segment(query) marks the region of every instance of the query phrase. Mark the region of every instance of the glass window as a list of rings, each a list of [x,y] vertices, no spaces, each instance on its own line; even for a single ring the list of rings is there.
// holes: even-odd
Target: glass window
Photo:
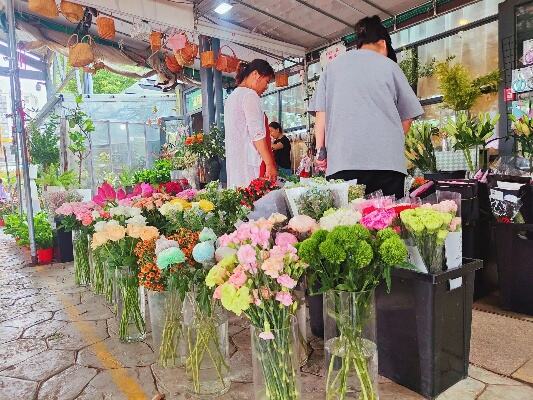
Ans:
[[[262,97],[262,103],[263,109],[268,118],[269,122],[278,122],[279,118],[279,110],[278,93],[276,92]]]
[[[423,65],[431,61],[437,54],[438,60],[443,60],[450,56],[456,56],[452,62],[459,62],[466,66],[474,78],[491,72],[498,69],[498,22],[493,22],[470,30],[418,47],[419,62]],[[434,97],[439,95],[438,83],[435,77],[425,77],[418,80],[418,95],[421,99]]]
[[[533,39],[533,1],[527,4],[523,5],[516,8],[516,57],[517,61],[523,57],[524,41]],[[524,64],[523,60],[521,64]]]
[[[144,124],[129,124],[129,135],[131,158],[131,168],[135,170],[145,168],[146,164],[146,156],[145,135]]]
[[[304,99],[305,95],[303,85],[299,85],[295,87],[281,91],[282,113],[282,125],[285,130],[293,128],[305,126],[306,124],[305,113],[306,111]]]

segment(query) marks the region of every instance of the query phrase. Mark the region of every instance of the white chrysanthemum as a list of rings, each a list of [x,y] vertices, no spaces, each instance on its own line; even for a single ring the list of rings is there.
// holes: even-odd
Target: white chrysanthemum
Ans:
[[[105,221],[99,221],[95,223],[94,228],[95,232],[99,232],[103,231],[108,222]]]
[[[159,208],[159,211],[162,215],[166,217],[175,213],[183,210],[183,206],[180,203],[172,204],[168,202],[164,204]]]
[[[328,231],[332,231],[336,226],[351,226],[357,224],[360,220],[362,216],[359,212],[351,209],[343,208],[328,214],[320,219],[320,228]]]
[[[109,211],[109,212],[112,217],[119,216],[124,216],[126,212],[125,206],[115,206],[117,207],[112,207]]]
[[[125,214],[123,214],[127,217],[133,218],[139,216],[141,216],[142,211],[140,208],[134,207],[125,207]]]
[[[146,219],[144,216],[140,215],[136,215],[126,220],[126,224],[132,224],[137,225],[146,226]]]

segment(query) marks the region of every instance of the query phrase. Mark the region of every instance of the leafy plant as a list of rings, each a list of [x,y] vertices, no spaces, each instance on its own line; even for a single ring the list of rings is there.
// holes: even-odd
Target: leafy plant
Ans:
[[[529,159],[530,166],[530,170],[533,170],[533,118],[526,115],[524,115],[518,120],[514,115],[510,115],[509,118],[512,122],[512,127],[515,133],[513,136],[519,145],[517,149],[521,152],[522,156]]]
[[[39,249],[45,249],[53,247],[53,240],[54,236],[52,227],[48,219],[48,215],[44,212],[40,212],[35,215],[34,220],[34,230],[36,247]]]
[[[66,189],[72,188],[76,183],[76,176],[75,172],[70,170],[65,172],[61,174],[58,173],[58,166],[55,164],[51,164],[41,172],[39,177],[36,179],[36,183],[42,188],[45,188],[49,186],[61,186]]]
[[[192,153],[198,157],[209,159],[213,157],[225,157],[225,135],[223,130],[219,129],[214,125],[207,136],[201,132],[185,138],[185,147]]]
[[[120,172],[118,179],[119,181],[121,186],[125,188],[133,186],[135,183],[135,173],[133,170],[125,168],[121,173]]]
[[[59,164],[60,159],[59,144],[59,137],[56,132],[59,125],[59,116],[52,113],[41,128],[37,127],[35,121],[31,120],[28,125],[29,139],[29,152],[33,164],[42,165],[45,170],[52,164]]]
[[[500,81],[499,72],[495,71],[487,75],[472,79],[471,74],[465,66],[459,63],[453,64],[448,60],[435,64],[435,74],[439,83],[439,88],[442,93],[444,105],[449,108],[455,111],[466,110],[470,110],[478,98],[484,93],[482,89],[486,92],[487,88],[497,89]]]
[[[156,185],[169,182],[170,180],[170,172],[172,169],[172,162],[167,159],[159,159],[154,162],[154,166],[150,169],[146,169],[138,171],[134,174],[134,183],[148,183]]]
[[[494,133],[495,127],[499,119],[499,114],[492,118],[489,113],[481,113],[476,117],[471,117],[465,112],[460,112],[454,121],[450,119],[443,129],[454,142],[453,146],[455,150],[463,150],[470,171],[474,171],[474,167],[471,155],[470,150],[478,147],[484,149],[491,142],[498,139],[489,140]]]
[[[4,219],[5,223],[4,232],[5,233],[19,239],[19,244],[24,245],[30,244],[29,243],[28,229],[26,219],[26,215],[17,213],[12,213],[6,215]]]
[[[438,129],[428,122],[423,121],[413,123],[405,138],[405,153],[406,157],[412,164],[423,172],[435,172],[437,169],[435,151],[432,140],[433,136],[438,135]]]
[[[91,154],[87,145],[90,144],[91,138],[91,133],[94,132],[95,128],[93,121],[81,108],[82,100],[82,95],[78,95],[75,100],[76,106],[67,116],[69,129],[68,133],[70,141],[68,148],[74,155],[76,157],[78,164],[78,184],[81,185],[83,161]]]

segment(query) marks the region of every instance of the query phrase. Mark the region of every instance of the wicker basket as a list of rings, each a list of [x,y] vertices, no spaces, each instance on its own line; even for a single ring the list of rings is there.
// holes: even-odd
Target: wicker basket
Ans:
[[[211,68],[216,65],[215,59],[215,55],[214,51],[210,50],[200,53],[201,66],[204,68]]]
[[[275,77],[275,79],[276,87],[280,88],[289,86],[288,85],[288,80],[289,76],[288,73],[284,72],[278,72]]]
[[[84,36],[81,40],[78,40],[78,35],[74,33],[69,39],[67,45],[69,49],[69,62],[72,67],[83,67],[88,65],[95,61],[95,57],[93,47],[94,43],[92,37],[88,35]]]
[[[237,71],[240,61],[236,56],[234,51],[228,46],[226,45],[221,48],[218,56],[216,62],[215,67],[218,71],[228,73],[233,73]],[[232,53],[232,55],[222,54],[222,48],[227,47]]]
[[[112,18],[104,16],[98,16],[96,23],[98,30],[98,34],[101,38],[110,40],[114,39],[116,33],[114,20]]]
[[[149,40],[152,52],[155,52],[160,50],[162,46],[162,33],[157,31],[152,31],[150,35]]]
[[[30,12],[50,18],[54,18],[59,16],[59,12],[56,4],[54,0],[28,0],[28,8]]]
[[[83,6],[66,0],[62,0],[60,4],[60,8],[61,12],[65,17],[69,21],[73,23],[78,23],[83,18],[84,12],[84,8]]]
[[[172,55],[166,55],[165,58],[165,64],[169,70],[171,72],[175,74],[181,72],[183,68],[182,67],[178,62],[176,58]]]
[[[174,52],[175,57],[178,63],[183,67],[190,66],[193,64],[196,57],[198,53],[198,45],[191,42],[187,42],[184,48],[181,49]]]

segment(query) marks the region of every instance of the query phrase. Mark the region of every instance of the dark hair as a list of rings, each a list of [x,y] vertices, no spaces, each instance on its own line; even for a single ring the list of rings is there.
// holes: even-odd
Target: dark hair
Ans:
[[[239,86],[252,72],[256,71],[262,76],[267,76],[273,78],[275,75],[274,69],[272,67],[266,60],[260,59],[255,59],[250,62],[241,61],[239,64],[236,76],[236,82]]]
[[[269,124],[269,128],[270,127],[279,131],[282,132],[282,129],[281,125],[277,122],[272,122]]]
[[[375,43],[381,40],[385,40],[387,47],[387,57],[396,62],[397,62],[396,52],[393,50],[391,38],[387,30],[383,25],[379,16],[375,15],[371,17],[366,17],[358,21],[355,26],[356,42],[356,47],[359,49],[365,44]]]

